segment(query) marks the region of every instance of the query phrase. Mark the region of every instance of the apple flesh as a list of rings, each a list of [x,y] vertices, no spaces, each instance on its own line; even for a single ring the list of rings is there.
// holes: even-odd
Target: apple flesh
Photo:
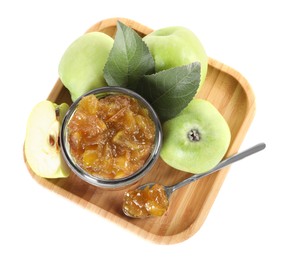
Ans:
[[[208,66],[208,57],[202,44],[195,34],[190,30],[184,27],[178,26],[173,26],[164,28],[154,31],[143,38],[144,41],[147,45],[155,61],[155,68],[156,72],[167,69],[180,66],[189,64],[196,61],[200,62],[201,66],[201,78],[199,88],[200,89],[204,82],[206,77]]]
[[[59,64],[59,76],[65,87],[69,90],[73,101],[90,90],[97,88],[102,87],[107,85],[103,75],[103,70],[109,55],[111,48],[112,50],[114,39],[102,32],[90,32],[81,36],[77,39],[67,48],[62,57]]]
[[[176,117],[163,123],[163,133],[164,135],[163,144],[160,155],[165,162],[172,167],[182,171],[198,174],[208,171],[218,164],[224,156],[230,144],[231,135],[229,127],[225,119],[215,107],[208,101],[200,99],[193,99],[183,111]]]
[[[28,165],[34,173],[41,177],[52,178],[67,177],[70,173],[62,169],[62,161],[59,144],[59,133],[62,120],[69,107],[65,102],[60,105],[56,104],[47,100],[45,100],[40,102],[34,107],[29,116],[27,124],[25,142],[24,147],[25,157]]]

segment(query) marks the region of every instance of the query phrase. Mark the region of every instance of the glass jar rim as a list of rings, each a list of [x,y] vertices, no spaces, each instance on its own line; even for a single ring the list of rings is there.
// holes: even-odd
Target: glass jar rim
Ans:
[[[66,162],[68,166],[78,177],[92,185],[99,187],[106,188],[119,188],[127,186],[136,182],[140,179],[145,176],[148,171],[152,168],[159,156],[160,151],[162,143],[162,129],[160,121],[155,111],[149,103],[142,96],[135,92],[129,89],[121,87],[115,86],[107,87],[103,87],[97,88],[86,93],[73,102],[70,107],[63,119],[60,131],[60,141],[61,149],[63,157]],[[110,179],[102,178],[98,176],[90,174],[76,163],[72,156],[70,152],[69,145],[67,138],[67,127],[70,120],[75,111],[78,104],[83,97],[87,96],[94,94],[98,99],[110,95],[122,94],[127,95],[136,99],[143,106],[147,109],[151,118],[155,125],[155,138],[154,145],[151,152],[149,157],[141,168],[135,172],[125,177],[114,179]]]

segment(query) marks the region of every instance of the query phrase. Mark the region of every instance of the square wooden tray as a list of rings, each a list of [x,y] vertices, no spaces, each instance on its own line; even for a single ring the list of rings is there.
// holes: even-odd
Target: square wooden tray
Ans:
[[[163,244],[168,244],[177,243],[187,239],[197,232],[205,220],[223,182],[228,171],[228,168],[220,171],[196,182],[184,187],[173,194],[172,198],[173,202],[170,206],[168,212],[160,218],[142,219],[132,219],[125,216],[121,209],[124,190],[114,191],[103,190],[92,186],[82,181],[74,173],[65,179],[46,179],[35,176],[27,165],[31,174],[38,183],[47,188],[60,194],[82,206],[87,208],[149,240]],[[198,95],[198,97],[208,100],[213,103],[222,114],[229,124],[231,130],[232,138],[230,146],[226,156],[229,156],[237,152],[252,121],[255,111],[255,98],[250,86],[244,77],[233,69],[215,60],[210,58],[207,77],[204,85]],[[145,178],[140,181],[134,186],[153,181],[168,185],[172,184],[187,178],[190,174],[175,170],[167,165],[160,159],[159,159],[153,168]],[[115,36],[117,19],[131,27],[142,37],[153,30],[132,20],[123,18],[112,18],[101,21],[89,28],[86,32],[95,31],[103,32],[113,37]],[[68,90],[62,84],[58,79],[48,98],[51,101],[58,103],[66,102],[72,104]]]

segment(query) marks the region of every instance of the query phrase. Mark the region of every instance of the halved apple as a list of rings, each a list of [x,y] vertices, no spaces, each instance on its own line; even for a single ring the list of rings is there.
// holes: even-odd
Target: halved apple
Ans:
[[[59,105],[47,100],[45,100],[40,102],[34,107],[29,116],[27,124],[25,141],[24,150],[27,163],[34,173],[42,177],[49,178],[55,178],[66,177],[70,174],[62,168],[62,158],[60,153],[59,138],[60,126],[64,116],[69,107],[65,102]]]

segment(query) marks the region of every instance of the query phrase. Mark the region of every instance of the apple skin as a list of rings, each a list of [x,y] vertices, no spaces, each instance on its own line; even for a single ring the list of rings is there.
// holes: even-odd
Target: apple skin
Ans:
[[[90,32],[81,36],[72,43],[65,51],[60,61],[58,70],[60,79],[64,85],[70,92],[72,100],[75,101],[79,97],[89,91],[96,88],[102,87],[107,85],[103,75],[103,70],[109,55],[111,48],[112,50],[114,39],[102,32]]]
[[[220,162],[224,156],[229,146],[231,137],[229,126],[223,117],[215,107],[208,101],[200,99],[193,99],[183,111],[176,117],[163,123],[163,144],[160,155],[165,162],[172,167],[179,170],[195,174],[199,174],[210,170]],[[187,134],[196,129],[197,129],[200,134],[200,141],[191,141]]]
[[[204,48],[202,44],[195,34],[190,30],[184,27],[178,26],[171,26],[154,31],[143,38],[143,40],[147,45],[155,61],[155,68],[156,72],[157,72],[171,68],[189,64],[193,62],[197,61],[201,63],[201,78],[200,82],[199,89],[201,88],[205,80],[207,74],[208,64],[208,57]]]
[[[59,145],[59,133],[62,121],[69,107],[65,102],[59,105],[47,100],[44,100],[35,105],[30,114],[27,122],[24,148],[25,158],[28,165],[35,174],[41,177],[48,178],[61,178],[69,176],[69,172],[62,167],[63,163]]]

